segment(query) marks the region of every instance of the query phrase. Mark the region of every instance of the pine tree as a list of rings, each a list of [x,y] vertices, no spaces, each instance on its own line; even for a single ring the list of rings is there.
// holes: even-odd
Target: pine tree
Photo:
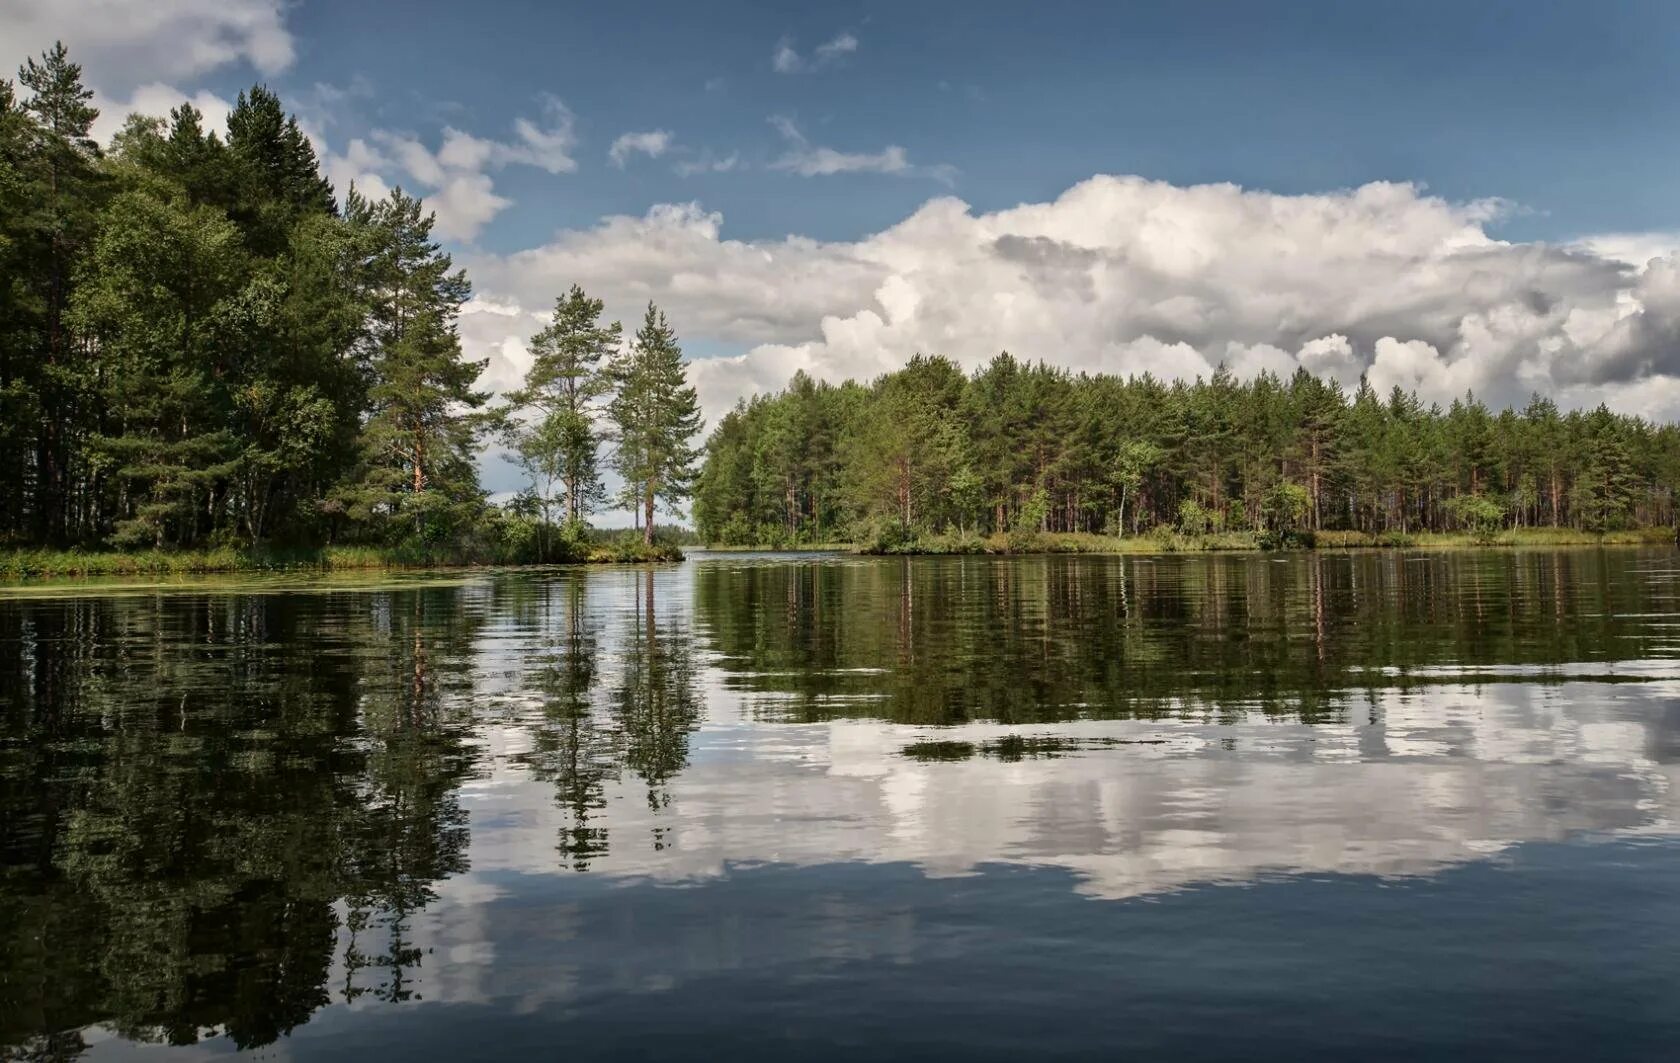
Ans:
[[[286,114],[277,96],[262,85],[240,93],[228,118],[227,147],[238,163],[229,214],[244,228],[254,250],[268,254],[278,254],[292,225],[308,214],[333,214],[337,212],[330,184],[319,171],[318,158],[295,118]]]
[[[33,303],[27,273],[29,241],[24,222],[31,205],[28,169],[30,147],[36,135],[33,120],[17,98],[12,82],[0,77],[0,538],[24,537],[31,499],[24,472],[34,465],[37,426],[43,421],[34,353]]]
[[[392,518],[396,527],[428,542],[460,525],[480,499],[473,454],[481,423],[475,412],[488,397],[472,387],[485,364],[464,359],[455,325],[461,306],[470,296],[470,284],[430,235],[435,217],[399,188],[375,205],[352,197],[349,209],[353,222],[363,227],[373,247],[367,269],[373,294],[369,330],[373,384],[368,393],[373,410],[363,431],[364,466],[359,482],[347,493],[352,515],[364,519]]]
[[[542,468],[551,468],[563,487],[566,522],[576,524],[606,499],[598,459],[601,440],[599,403],[612,387],[607,365],[621,345],[622,329],[618,322],[602,325],[603,301],[589,298],[576,284],[566,296],[557,299],[550,323],[529,341],[533,361],[526,374],[523,387],[507,395],[508,406],[517,413],[534,412],[533,423],[516,428],[514,443]]]
[[[1600,532],[1622,526],[1630,517],[1639,485],[1634,466],[1628,424],[1601,405],[1582,420],[1583,464],[1575,489],[1574,507],[1584,529]]]
[[[656,506],[661,501],[673,510],[692,494],[699,451],[691,442],[702,426],[696,390],[687,383],[681,348],[663,313],[650,301],[642,326],[626,351],[614,362],[613,375],[617,390],[608,410],[616,429],[617,447],[615,463],[626,484],[625,500],[640,509],[645,543],[652,544]]]
[[[29,298],[36,308],[35,334],[29,342],[33,394],[42,414],[36,440],[32,510],[37,541],[63,541],[70,533],[72,463],[78,457],[75,436],[84,419],[89,383],[64,326],[76,263],[93,234],[98,207],[98,148],[90,134],[99,110],[91,106],[92,92],[82,84],[80,66],[70,61],[61,41],[42,55],[40,63],[31,58],[19,69],[19,84],[32,94],[23,104],[32,119],[32,138],[25,161],[30,209],[19,222],[26,249]]]

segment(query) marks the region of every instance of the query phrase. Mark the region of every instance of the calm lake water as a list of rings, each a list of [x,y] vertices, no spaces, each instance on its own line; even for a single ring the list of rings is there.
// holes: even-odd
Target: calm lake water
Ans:
[[[267,1058],[665,1057],[1010,1059],[1128,1054],[1182,1058],[1674,1058],[1680,1022],[1680,554],[1634,550],[1127,558],[915,559],[709,555],[670,568],[531,571],[353,582],[235,581],[149,588],[0,592],[0,1058],[255,1053]]]

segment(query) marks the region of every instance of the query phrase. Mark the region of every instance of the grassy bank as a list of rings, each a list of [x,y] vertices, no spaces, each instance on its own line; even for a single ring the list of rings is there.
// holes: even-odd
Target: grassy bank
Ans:
[[[822,543],[804,543],[794,546],[770,544],[748,545],[724,544],[709,544],[699,548],[712,553],[817,553],[856,552],[856,544],[846,541]]]
[[[232,548],[177,551],[101,551],[18,549],[0,552],[0,580],[150,575],[184,575],[222,573],[296,571],[364,571],[511,564],[508,560],[448,552],[365,546],[332,546],[313,550],[251,550]],[[555,558],[551,563],[611,564],[681,561],[684,555],[678,546],[659,542],[649,547],[636,538],[592,542],[579,555]]]
[[[1276,547],[1259,533],[1248,531],[1190,534],[1167,530],[1123,538],[1077,533],[975,536],[949,535],[923,536],[898,542],[851,547],[854,552],[873,555],[1056,554],[1136,554],[1258,551]],[[1676,541],[1673,528],[1644,528],[1600,533],[1564,528],[1520,528],[1482,537],[1469,532],[1403,534],[1399,533],[1323,532],[1296,541],[1293,547],[1325,551],[1377,549],[1437,550],[1627,545],[1671,545]]]

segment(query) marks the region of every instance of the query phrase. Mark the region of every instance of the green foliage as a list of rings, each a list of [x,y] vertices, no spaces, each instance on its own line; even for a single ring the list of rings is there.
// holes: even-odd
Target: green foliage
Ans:
[[[574,285],[567,295],[557,300],[550,324],[530,339],[532,362],[521,387],[507,395],[507,410],[515,419],[507,434],[545,507],[544,518],[558,485],[566,522],[579,522],[606,500],[597,456],[602,440],[600,403],[613,387],[607,363],[619,350],[622,330],[618,322],[604,327],[599,320],[605,305]]]
[[[1447,500],[1444,507],[1453,520],[1462,527],[1468,530],[1479,543],[1491,543],[1496,541],[1504,526],[1506,507],[1490,497],[1482,495],[1459,495]]]
[[[1031,552],[1041,545],[1041,536],[1049,511],[1049,494],[1044,488],[1039,488],[1019,510],[1008,537],[1011,552]]]
[[[1183,535],[1199,535],[1209,531],[1214,519],[1200,502],[1192,498],[1187,498],[1180,503],[1175,524],[1176,530]]]
[[[702,427],[696,390],[687,383],[681,348],[663,313],[650,302],[642,325],[626,351],[616,358],[610,370],[616,389],[608,410],[616,430],[616,465],[625,482],[624,502],[640,510],[645,543],[652,546],[657,504],[663,502],[670,512],[693,493],[699,453],[690,442]]]
[[[1031,535],[1149,535],[1156,548],[1186,549],[1308,546],[1329,534],[1356,533],[1359,542],[1405,544],[1421,533],[1465,530],[1480,504],[1453,501],[1481,497],[1509,500],[1502,518],[1509,526],[1588,530],[1674,525],[1680,474],[1680,428],[1600,411],[1561,414],[1547,399],[1495,414],[1472,395],[1443,411],[1397,389],[1383,399],[1364,383],[1351,394],[1302,372],[1285,381],[1264,373],[1245,383],[1224,372],[1189,383],[1071,373],[1002,355],[966,377],[947,359],[922,356],[868,384],[824,384],[799,374],[785,391],[738,403],[709,436],[695,504],[696,527],[706,541],[736,545],[789,545],[833,539],[835,530],[854,529],[859,548],[897,552],[940,548],[951,539],[1014,540],[1018,549],[1049,549]]]
[[[179,551],[186,564],[219,567],[336,544],[373,547],[380,556],[430,560],[584,560],[604,551],[582,522],[606,499],[599,468],[609,405],[617,431],[617,459],[645,508],[650,557],[655,502],[674,509],[692,489],[699,415],[672,329],[654,307],[630,351],[619,351],[621,329],[601,322],[602,304],[575,287],[556,301],[552,322],[531,339],[533,365],[522,386],[493,412],[475,384],[485,364],[464,358],[456,323],[472,287],[432,236],[433,216],[400,189],[375,202],[351,190],[337,203],[308,139],[274,93],[261,85],[240,94],[224,131],[207,128],[202,115],[184,102],[165,119],[131,115],[105,155],[92,140],[92,94],[60,45],[0,84],[0,543],[76,549],[99,565],[151,567],[150,551]],[[478,445],[495,428],[532,479],[528,496],[504,509],[488,505],[477,479]]]
[[[481,504],[474,459],[481,420],[469,412],[483,405],[488,396],[472,388],[485,363],[464,360],[454,323],[470,292],[470,285],[430,236],[434,217],[423,212],[420,202],[397,189],[384,201],[371,204],[352,194],[346,208],[351,222],[367,234],[370,253],[366,263],[370,289],[367,341],[373,381],[368,393],[371,410],[363,427],[359,475],[339,493],[353,518],[385,528],[388,538],[426,543],[445,542],[473,519]]]

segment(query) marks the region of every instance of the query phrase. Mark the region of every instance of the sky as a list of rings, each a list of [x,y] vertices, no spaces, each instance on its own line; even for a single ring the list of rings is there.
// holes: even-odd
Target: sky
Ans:
[[[445,243],[476,284],[460,332],[492,391],[515,385],[528,361],[523,343],[574,282],[632,327],[650,298],[666,310],[683,340],[711,424],[743,395],[779,387],[798,369],[829,379],[870,378],[923,351],[975,367],[1002,350],[1078,369],[1193,379],[1223,362],[1239,375],[1304,368],[1351,386],[1360,376],[1446,402],[1468,390],[1501,405],[1534,393],[1656,417],[1680,417],[1680,118],[1680,3],[970,3],[384,3],[350,0],[0,0],[0,36],[9,66],[63,38],[98,94],[105,136],[132,110],[160,113],[189,98],[217,124],[241,88],[266,83],[298,114],[339,190],[402,188],[425,195]],[[491,458],[486,483],[507,491],[518,476]]]

